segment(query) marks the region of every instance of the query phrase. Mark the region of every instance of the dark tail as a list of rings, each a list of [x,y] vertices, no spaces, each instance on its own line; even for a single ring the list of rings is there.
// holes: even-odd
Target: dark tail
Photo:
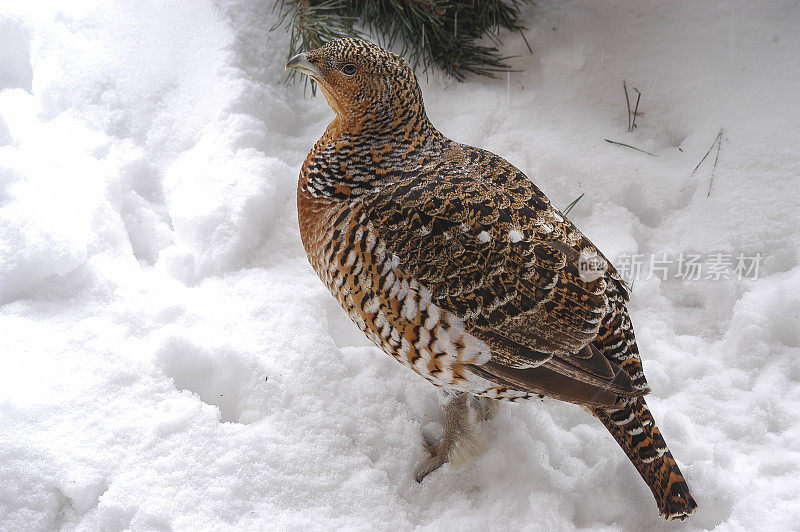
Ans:
[[[639,397],[625,398],[617,408],[592,408],[593,414],[601,420],[625,452],[651,490],[655,498],[661,515],[670,520],[674,519],[683,520],[694,512],[697,506],[690,494],[685,480],[677,464],[666,445],[643,398]]]

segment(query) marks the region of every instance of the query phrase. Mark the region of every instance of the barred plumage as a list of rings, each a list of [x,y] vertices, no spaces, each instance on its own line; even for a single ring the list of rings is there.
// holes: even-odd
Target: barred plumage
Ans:
[[[641,396],[649,391],[627,309],[628,289],[617,272],[596,248],[521,171],[497,155],[447,139],[428,121],[416,77],[403,59],[365,41],[344,38],[292,59],[287,66],[304,70],[316,80],[337,116],[305,160],[298,184],[298,211],[301,235],[311,265],[356,324],[379,347],[446,392],[446,436],[440,445],[427,444],[433,455],[418,480],[453,456],[455,449],[477,449],[469,428],[471,407],[489,412],[485,399],[513,400],[544,395],[586,406],[606,425],[653,491],[662,513],[668,518],[685,518],[696,505]],[[604,269],[586,275],[580,264],[592,256]]]

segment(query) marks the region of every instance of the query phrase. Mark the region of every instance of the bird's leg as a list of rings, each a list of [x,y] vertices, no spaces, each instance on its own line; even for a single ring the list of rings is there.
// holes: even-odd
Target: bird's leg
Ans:
[[[478,412],[473,402],[474,398],[469,394],[461,392],[454,394],[447,394],[443,405],[445,412],[445,431],[441,442],[437,445],[423,438],[423,444],[431,455],[425,465],[416,475],[417,482],[421,482],[428,474],[448,462],[455,468],[465,467],[485,448],[475,433]]]
[[[487,421],[495,416],[499,407],[499,401],[491,398],[479,396],[471,396],[472,403],[479,417],[483,421]]]

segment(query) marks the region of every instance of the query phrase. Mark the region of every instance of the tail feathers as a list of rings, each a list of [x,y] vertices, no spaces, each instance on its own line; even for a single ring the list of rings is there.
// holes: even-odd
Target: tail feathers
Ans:
[[[627,398],[615,408],[593,408],[592,413],[601,420],[625,452],[653,493],[661,515],[670,520],[682,520],[695,512],[696,504],[690,494],[685,479],[654,422],[652,415],[642,397]]]

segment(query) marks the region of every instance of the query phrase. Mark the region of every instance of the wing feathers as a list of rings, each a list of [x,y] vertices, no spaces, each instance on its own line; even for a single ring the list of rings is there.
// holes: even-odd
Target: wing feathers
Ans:
[[[640,395],[639,391],[635,389],[627,373],[617,365],[611,362],[593,345],[588,345],[577,354],[555,354],[537,351],[516,342],[495,331],[482,329],[472,331],[473,335],[485,342],[491,347],[493,354],[493,368],[504,368],[518,370],[525,370],[542,367],[552,372],[561,374],[569,379],[569,385],[574,385],[576,380],[601,390],[613,392],[615,396],[625,396]],[[535,387],[528,387],[523,390],[536,392]],[[559,395],[570,395],[566,390],[561,390]],[[493,373],[487,365],[486,371]],[[501,372],[497,377],[505,375]]]
[[[497,356],[493,367],[498,371],[509,370],[509,374],[484,369],[500,380],[514,381],[523,390],[538,389],[533,377],[545,378],[552,393],[562,397],[589,397],[601,390],[613,395],[637,395],[647,388],[642,376],[632,386],[629,368],[637,368],[638,358],[624,361],[613,358],[608,343],[612,336],[600,333],[611,321],[609,314],[618,314],[625,304],[611,304],[609,297],[625,297],[612,266],[605,275],[588,282],[581,278],[578,268],[581,252],[598,252],[591,242],[549,204],[545,196],[513,165],[483,150],[460,145],[461,156],[443,160],[437,166],[405,171],[399,180],[385,181],[363,198],[366,215],[404,272],[430,290],[433,303],[463,319],[465,330],[488,343]],[[576,385],[581,391],[571,395],[567,387]],[[590,345],[597,340],[599,349]]]
[[[468,370],[500,386],[537,393],[558,399],[584,405],[612,407],[617,403],[618,395],[612,391],[579,381],[544,366],[526,369],[515,369],[490,361],[480,366],[467,366]]]

